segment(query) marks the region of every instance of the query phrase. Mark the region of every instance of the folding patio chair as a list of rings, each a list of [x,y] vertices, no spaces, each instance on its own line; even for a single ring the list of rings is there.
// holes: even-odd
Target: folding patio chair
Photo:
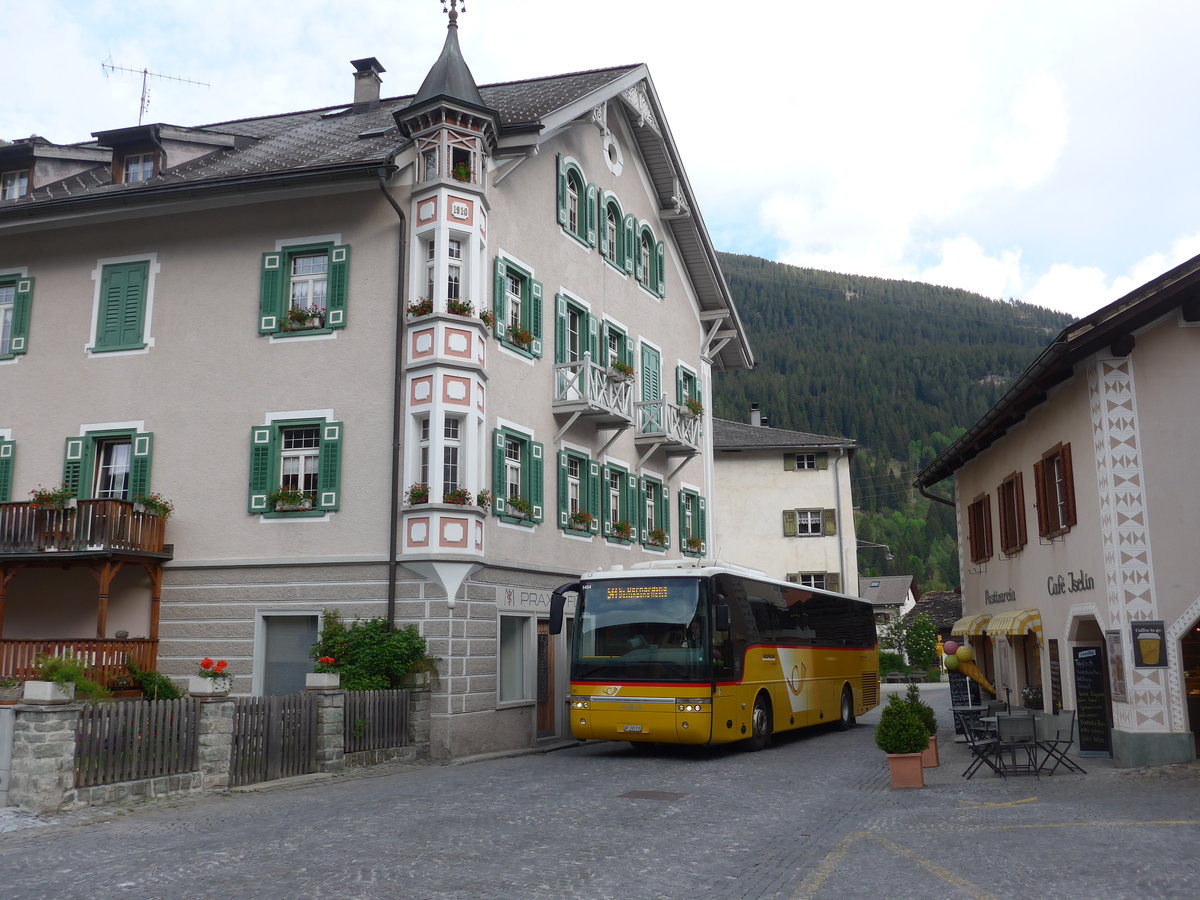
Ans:
[[[1067,757],[1067,752],[1074,741],[1074,725],[1076,714],[1075,710],[1062,710],[1061,714],[1069,716],[1066,726],[1058,729],[1055,737],[1040,740],[1039,744],[1044,752],[1044,757],[1039,767],[1039,771],[1053,760],[1054,764],[1050,769],[1048,774],[1053,775],[1057,768],[1061,765],[1065,766],[1069,771],[1086,774],[1086,770],[1076,762]]]
[[[969,780],[981,766],[986,765],[995,773],[1004,778],[1005,774],[998,760],[999,742],[997,738],[982,730],[977,719],[962,713],[955,713],[959,729],[965,734],[972,757],[971,763],[962,775]]]
[[[1000,766],[1007,773],[1031,773],[1039,777],[1039,764],[1036,756],[1039,746],[1036,736],[1035,721],[1031,715],[999,713],[996,717],[996,737],[999,743],[997,754]],[[1018,763],[1018,757],[1022,757],[1024,761]]]

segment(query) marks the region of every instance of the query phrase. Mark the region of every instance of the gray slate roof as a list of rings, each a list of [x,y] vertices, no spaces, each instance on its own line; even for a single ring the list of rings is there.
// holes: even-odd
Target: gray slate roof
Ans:
[[[922,613],[927,614],[938,633],[948,638],[951,628],[962,616],[963,606],[961,593],[957,591],[930,591],[919,597],[916,606],[905,615],[905,622]]]
[[[713,450],[778,450],[857,449],[857,442],[846,438],[752,425],[713,417]]]
[[[870,601],[877,606],[901,606],[907,601],[914,577],[910,575],[899,575],[897,576],[880,576],[864,578],[860,578],[859,593],[862,598]]]

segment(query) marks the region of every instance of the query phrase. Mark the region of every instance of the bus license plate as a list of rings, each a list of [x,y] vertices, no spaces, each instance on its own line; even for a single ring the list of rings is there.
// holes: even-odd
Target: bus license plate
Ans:
[[[643,726],[639,724],[640,725],[630,725],[626,724],[628,725],[624,725],[624,733],[641,733],[643,730]]]

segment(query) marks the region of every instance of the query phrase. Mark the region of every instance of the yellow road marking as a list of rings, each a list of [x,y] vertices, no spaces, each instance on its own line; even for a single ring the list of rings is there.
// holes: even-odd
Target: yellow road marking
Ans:
[[[1031,802],[1036,802],[1036,797],[1025,798],[1025,799],[1003,802],[991,803],[993,802],[961,801],[964,805],[964,808],[1010,807]]]

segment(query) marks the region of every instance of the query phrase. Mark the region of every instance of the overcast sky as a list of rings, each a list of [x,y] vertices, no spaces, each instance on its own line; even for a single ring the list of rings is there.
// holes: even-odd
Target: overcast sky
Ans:
[[[470,0],[460,20],[460,44],[478,84],[639,62],[647,64],[717,249],[841,272],[922,280],[1057,308],[1082,316],[1200,252],[1200,196],[1196,104],[1200,3],[1177,0],[956,0],[952,2],[877,0],[768,0],[727,4],[709,0]],[[209,83],[207,87],[151,78],[147,121],[191,125],[336,104],[352,99],[352,59],[375,55],[384,65],[384,96],[412,94],[441,50],[446,22],[439,0],[162,0],[140,8],[122,0],[0,0],[6,37],[0,59],[0,137],[11,140],[35,133],[59,143],[88,140],[92,131],[137,124],[141,74],[103,71],[102,62]]]

